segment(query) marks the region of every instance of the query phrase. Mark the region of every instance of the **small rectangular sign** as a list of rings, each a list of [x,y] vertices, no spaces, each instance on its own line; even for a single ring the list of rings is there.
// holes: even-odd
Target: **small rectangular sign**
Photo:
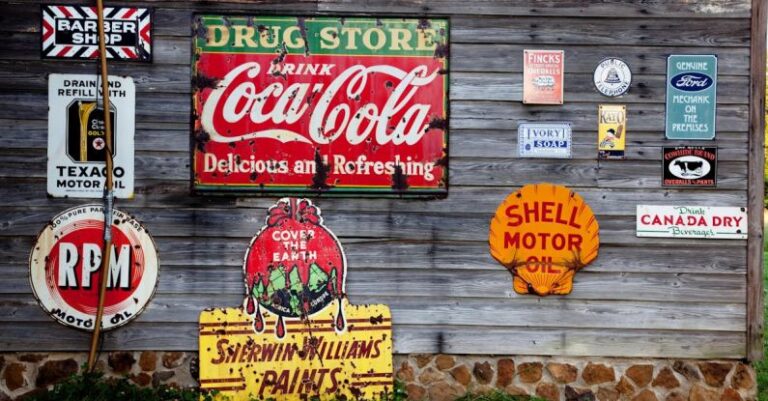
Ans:
[[[747,239],[747,209],[742,207],[672,206],[637,205],[636,236],[641,237],[697,238],[714,239]]]
[[[599,158],[604,160],[619,159],[625,159],[626,127],[626,105],[604,104],[600,104],[598,111],[598,154]]]
[[[524,49],[523,98],[523,103],[528,104],[563,104],[563,95],[564,87],[563,83],[564,67],[564,52],[561,50],[532,50]]]
[[[537,123],[521,122],[518,127],[518,151],[520,157],[529,158],[571,158],[572,133],[571,124],[566,122],[545,122]]]
[[[103,108],[99,100],[103,98],[101,88],[101,80],[96,74],[49,74],[49,83],[47,190],[52,197],[98,198],[103,196],[105,180],[106,133]],[[114,165],[113,172],[114,193],[116,198],[132,198],[134,186],[134,156],[135,86],[132,77],[109,76],[112,149]]]
[[[663,147],[662,154],[663,168],[662,187],[716,187],[717,165],[717,147],[687,147]]]
[[[42,5],[42,58],[87,59],[99,58],[98,15],[96,7],[72,5]],[[152,35],[151,10],[147,8],[125,7],[104,7],[105,36],[107,57],[111,59],[130,60],[150,62],[152,58]]]
[[[715,139],[716,109],[717,67],[717,57],[713,55],[669,55],[667,62],[666,125],[666,138],[671,139],[702,140],[710,140]]]
[[[194,189],[200,192],[302,193],[420,196],[447,196],[448,178],[448,19],[358,18],[271,16],[199,15],[195,17],[195,32],[204,32],[193,39],[193,139],[195,143],[192,158]]]

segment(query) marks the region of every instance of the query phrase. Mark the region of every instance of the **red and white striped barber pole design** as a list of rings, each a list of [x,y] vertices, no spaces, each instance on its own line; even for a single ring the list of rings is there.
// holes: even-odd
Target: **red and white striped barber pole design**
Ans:
[[[41,40],[43,58],[88,59],[99,58],[98,16],[96,7],[67,5],[43,5],[42,9]],[[152,39],[151,9],[130,7],[104,7],[104,27],[107,55],[109,59],[144,61],[151,62]]]

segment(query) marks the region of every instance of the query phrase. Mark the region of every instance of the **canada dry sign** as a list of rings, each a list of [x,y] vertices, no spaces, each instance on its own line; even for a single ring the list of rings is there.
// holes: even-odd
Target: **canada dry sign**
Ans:
[[[53,218],[38,236],[30,257],[30,280],[34,294],[43,310],[58,322],[68,326],[89,331],[93,330],[98,298],[104,225],[103,220],[104,213],[101,205],[92,204],[68,209]],[[129,215],[114,209],[113,242],[110,257],[104,314],[102,324],[104,330],[112,329],[123,325],[136,318],[143,310],[153,295],[157,284],[158,268],[157,252],[154,242],[142,224]]]

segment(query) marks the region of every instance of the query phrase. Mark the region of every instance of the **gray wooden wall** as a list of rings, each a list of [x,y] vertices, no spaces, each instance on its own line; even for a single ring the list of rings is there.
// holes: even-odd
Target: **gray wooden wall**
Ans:
[[[190,135],[190,31],[193,11],[305,15],[338,14],[450,17],[450,191],[447,199],[437,201],[317,199],[329,228],[341,238],[349,260],[348,292],[352,303],[386,303],[392,307],[396,353],[508,354],[738,358],[746,356],[746,241],[640,239],[635,237],[635,204],[747,205],[750,6],[749,0],[660,1],[640,6],[636,1],[538,0],[427,0],[211,1],[123,1],[119,3],[154,6],[154,63],[111,63],[110,73],[131,75],[137,84],[136,200],[119,202],[117,207],[138,216],[153,234],[160,251],[160,280],[156,296],[140,319],[107,335],[105,349],[196,350],[198,312],[209,306],[237,306],[243,298],[241,263],[247,244],[260,227],[274,198],[199,197],[189,193]],[[86,350],[88,335],[56,324],[37,306],[28,281],[28,256],[36,233],[59,211],[86,201],[46,198],[47,73],[96,73],[95,62],[40,61],[39,1],[0,1],[0,350]],[[544,181],[567,185],[581,194],[598,216],[602,244],[598,260],[576,276],[573,293],[565,298],[514,295],[509,274],[489,256],[487,244],[488,221],[503,198],[523,184]],[[684,144],[664,139],[665,62],[671,53],[716,54],[719,58],[717,141],[720,158],[717,189],[672,190],[660,188],[661,146]],[[525,48],[563,49],[566,55],[565,106],[522,106],[522,55]],[[520,119],[573,121],[575,146],[573,160],[525,160],[516,157],[516,128]],[[628,109],[628,157],[626,161],[600,162],[596,159],[597,103],[624,102]],[[631,90],[620,101],[604,98],[591,87],[593,67],[606,55],[624,58],[635,73]]]

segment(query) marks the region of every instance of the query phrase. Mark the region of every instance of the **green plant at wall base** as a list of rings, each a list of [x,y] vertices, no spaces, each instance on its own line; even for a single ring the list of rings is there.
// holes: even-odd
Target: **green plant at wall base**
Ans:
[[[505,392],[496,390],[487,394],[473,394],[469,393],[457,399],[456,401],[545,401],[547,400],[538,397],[511,395]]]
[[[84,372],[72,376],[55,385],[53,389],[24,398],[30,401],[213,401],[213,394],[205,394],[201,395],[199,391],[192,389],[178,389],[163,385],[152,388],[142,388],[125,378],[105,378],[101,372],[90,373]]]
[[[765,355],[764,360],[753,364],[753,366],[756,372],[758,389],[758,401],[768,401],[768,358],[768,336],[763,335],[763,350]],[[768,292],[765,291],[768,287],[768,261],[768,240],[765,235],[767,227],[764,227],[764,254],[763,258],[764,266],[763,288],[764,294],[764,319],[768,322]]]

